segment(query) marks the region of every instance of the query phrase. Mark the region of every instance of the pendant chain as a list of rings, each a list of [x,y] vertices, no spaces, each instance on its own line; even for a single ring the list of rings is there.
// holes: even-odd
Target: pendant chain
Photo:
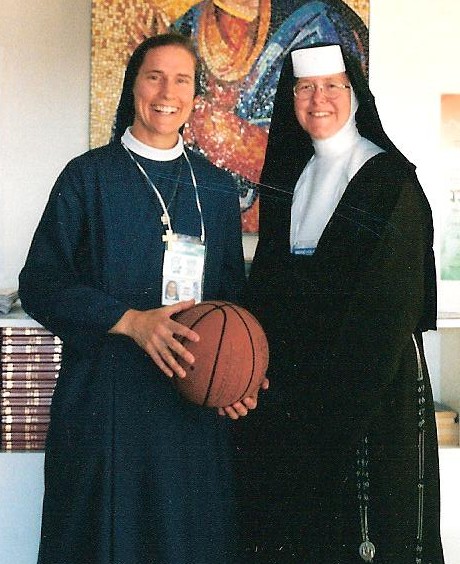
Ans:
[[[367,435],[362,439],[357,451],[357,469],[356,473],[357,477],[358,497],[359,504],[362,541],[359,547],[359,556],[366,562],[372,562],[375,555],[375,546],[369,539],[368,517],[369,503],[370,499],[369,492],[370,487],[369,472],[369,464],[368,439]]]
[[[417,382],[418,404],[418,432],[419,434],[418,447],[418,524],[416,542],[416,564],[422,564],[423,538],[424,495],[424,481],[425,459],[425,387],[423,377],[423,372],[420,351],[414,335],[412,337],[416,351],[418,372]]]
[[[417,362],[417,394],[418,434],[418,478],[417,482],[418,498],[418,504],[417,527],[415,564],[422,564],[423,540],[424,500],[425,458],[425,388],[421,356],[418,344],[414,335],[411,336],[415,347]],[[362,542],[359,548],[360,557],[366,562],[372,562],[375,555],[376,548],[369,538],[369,532],[368,517],[370,497],[369,492],[370,488],[369,467],[369,442],[366,434],[356,451],[357,457],[357,484]]]

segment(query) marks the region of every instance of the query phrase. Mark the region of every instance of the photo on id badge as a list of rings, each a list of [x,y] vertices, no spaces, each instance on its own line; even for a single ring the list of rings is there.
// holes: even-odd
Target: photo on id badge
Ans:
[[[205,246],[199,239],[178,235],[172,247],[165,250],[163,269],[163,294],[162,305],[171,305],[179,301],[185,301],[193,298],[197,304],[202,300],[202,281],[204,269]]]

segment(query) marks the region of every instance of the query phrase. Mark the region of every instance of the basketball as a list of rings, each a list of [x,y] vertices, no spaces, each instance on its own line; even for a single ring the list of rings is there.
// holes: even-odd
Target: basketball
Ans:
[[[267,339],[261,326],[254,316],[244,308],[228,302],[218,301],[204,301],[187,310],[176,315],[174,319],[197,333],[200,337],[200,341],[196,343],[180,337],[181,343],[195,356],[195,363],[191,366],[179,357],[178,361],[187,373],[184,378],[175,377],[175,382],[180,393],[191,402],[206,407],[225,407],[254,394],[258,389],[266,373],[269,355]]]

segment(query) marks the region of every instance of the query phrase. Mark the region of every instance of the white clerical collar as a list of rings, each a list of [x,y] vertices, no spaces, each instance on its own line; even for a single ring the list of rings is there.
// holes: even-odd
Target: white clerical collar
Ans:
[[[318,158],[334,158],[342,154],[347,153],[349,154],[355,144],[361,137],[354,122],[344,126],[334,135],[326,139],[316,140],[312,140],[315,152],[315,156]]]
[[[352,88],[351,90],[351,101],[350,114],[346,122],[340,130],[330,137],[325,139],[312,139],[312,143],[314,148],[316,157],[319,158],[335,157],[343,153],[349,153],[351,149],[360,138],[361,137],[356,126],[355,115],[359,104]]]
[[[138,155],[151,160],[160,161],[170,161],[178,158],[184,153],[184,144],[182,136],[179,133],[178,142],[172,149],[161,149],[150,146],[142,142],[132,135],[130,128],[129,126],[121,138],[122,143],[129,149]]]
[[[351,179],[366,161],[382,150],[359,134],[356,124],[355,115],[358,106],[358,102],[352,90],[350,115],[344,126],[332,136],[326,139],[316,139],[312,140],[315,153],[306,165],[295,186],[291,211],[291,226],[290,237],[291,249],[294,254],[305,254],[310,255],[314,253],[319,240],[328,222],[332,216]]]

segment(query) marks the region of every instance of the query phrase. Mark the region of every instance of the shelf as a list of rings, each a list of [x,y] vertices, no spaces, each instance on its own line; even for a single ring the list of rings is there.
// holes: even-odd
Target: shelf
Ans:
[[[26,314],[21,307],[19,302],[16,302],[8,314],[0,314],[0,327],[42,327],[39,323]]]
[[[17,302],[8,314],[0,314],[0,327],[14,326],[27,327],[40,327],[40,324],[25,313],[22,309],[19,302]],[[460,312],[438,312],[437,324],[439,329],[448,328],[460,328]],[[250,260],[254,251],[256,237],[250,233],[246,235],[247,244],[245,250],[245,254],[246,260]]]
[[[438,312],[437,325],[439,329],[446,328],[460,328],[460,312],[454,312],[452,313],[448,312]]]

